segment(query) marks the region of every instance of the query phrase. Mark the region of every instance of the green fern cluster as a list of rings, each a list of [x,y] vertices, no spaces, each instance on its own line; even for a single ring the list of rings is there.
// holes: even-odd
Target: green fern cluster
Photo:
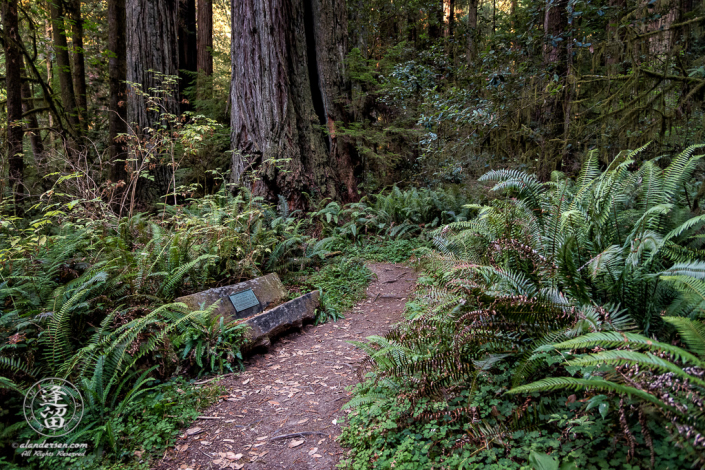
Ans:
[[[388,194],[381,194],[364,197],[360,202],[342,206],[336,202],[330,202],[322,209],[312,213],[311,217],[320,221],[322,232],[342,238],[355,240],[364,235],[380,235],[394,239],[417,237],[424,231],[449,222],[465,220],[468,212],[464,206],[468,200],[462,194],[451,189],[438,188],[433,190],[426,188],[412,188],[403,190],[395,185]]]
[[[526,422],[532,411],[542,413],[543,400],[529,397],[515,403],[512,422],[499,422],[494,417],[479,419],[477,407],[464,405],[443,406],[464,394],[472,404],[478,381],[501,363],[512,369],[512,381],[501,386],[503,391],[554,371],[563,358],[551,351],[599,348],[607,350],[568,361],[570,371],[610,366],[614,372],[595,371],[587,378],[557,377],[514,389],[517,394],[550,389],[562,393],[577,388],[602,391],[611,397],[628,396],[629,400],[619,402],[614,432],[634,447],[635,441],[629,427],[640,426],[648,446],[654,449],[645,418],[630,424],[624,413],[644,402],[662,409],[667,419],[663,422],[682,445],[701,459],[703,402],[702,324],[695,320],[702,310],[705,291],[701,227],[705,218],[691,212],[688,184],[702,155],[694,155],[701,146],[694,146],[674,157],[663,169],[651,160],[636,168],[634,158],[642,149],[622,153],[603,171],[594,151],[588,154],[577,180],[556,172],[548,183],[516,170],[491,171],[480,179],[494,183],[494,192],[507,194],[485,206],[466,205],[477,214],[470,220],[450,223],[432,233],[438,251],[424,260],[426,270],[437,273],[440,287],[427,286],[418,292],[415,302],[425,309],[383,337],[370,337],[370,343],[357,345],[369,354],[359,373],[371,379],[361,385],[349,406],[380,410],[390,402],[410,401],[409,413],[399,419],[464,421],[465,442],[481,447],[488,444],[483,430],[496,430],[495,437],[506,440],[516,430],[548,423]],[[690,351],[667,345],[676,327]]]

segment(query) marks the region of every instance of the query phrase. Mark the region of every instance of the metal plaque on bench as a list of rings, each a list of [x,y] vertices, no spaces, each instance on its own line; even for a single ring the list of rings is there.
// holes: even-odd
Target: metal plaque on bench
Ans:
[[[236,318],[244,318],[260,311],[260,303],[252,289],[247,290],[235,293],[229,296],[231,302],[236,311]]]

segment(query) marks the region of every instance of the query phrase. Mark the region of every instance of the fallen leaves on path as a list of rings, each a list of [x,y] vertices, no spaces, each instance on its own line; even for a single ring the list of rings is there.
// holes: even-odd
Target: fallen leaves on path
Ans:
[[[307,325],[302,332],[291,334],[274,342],[267,353],[255,355],[246,361],[247,370],[241,374],[227,377],[220,383],[227,392],[210,410],[204,410],[202,415],[218,419],[204,419],[181,434],[177,445],[155,464],[158,470],[186,469],[197,470],[243,469],[248,470],[285,470],[334,469],[343,452],[335,438],[340,433],[343,413],[339,410],[351,395],[344,388],[357,383],[356,367],[366,355],[351,344],[350,340],[364,341],[367,336],[382,334],[401,318],[405,300],[414,288],[409,268],[400,265],[372,264],[371,268],[379,277],[367,290],[368,299],[359,303],[340,321],[317,326]],[[399,278],[394,283],[384,282]],[[267,436],[283,437],[278,440]]]

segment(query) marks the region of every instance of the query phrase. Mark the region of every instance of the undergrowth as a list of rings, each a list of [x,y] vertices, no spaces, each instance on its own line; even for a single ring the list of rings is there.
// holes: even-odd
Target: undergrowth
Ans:
[[[442,192],[393,189],[389,194],[372,197],[373,202],[340,207],[338,215],[319,211],[311,216],[289,211],[286,201],[273,205],[242,190],[236,197],[224,191],[177,206],[165,206],[157,213],[118,218],[100,200],[85,200],[62,193],[57,185],[23,218],[3,218],[0,225],[0,394],[2,405],[0,440],[7,461],[37,468],[39,461],[25,461],[9,446],[28,431],[21,412],[21,397],[27,387],[44,377],[62,377],[77,385],[86,401],[86,413],[75,436],[91,437],[90,457],[81,465],[99,467],[111,462],[126,465],[148,460],[151,449],[166,446],[166,431],[134,441],[127,433],[139,436],[156,426],[148,411],[128,422],[126,416],[141,407],[157,410],[171,408],[177,393],[186,395],[176,401],[187,405],[199,395],[188,383],[201,375],[240,371],[242,363],[243,324],[214,314],[214,305],[193,312],[174,299],[218,285],[230,284],[277,271],[291,288],[293,297],[312,290],[321,290],[321,304],[316,317],[316,323],[338,319],[363,297],[373,274],[365,265],[365,259],[404,260],[418,247],[428,243],[428,232],[422,226],[437,227],[440,221],[459,220],[438,208],[425,208],[426,201],[445,200]],[[169,429],[186,425],[192,413],[184,408],[162,424]],[[184,378],[179,393],[167,384],[177,377]],[[144,451],[134,447],[139,442],[146,443]],[[374,239],[385,239],[382,245],[375,244]],[[354,246],[342,254],[340,248]],[[324,202],[329,211],[335,206]]]
[[[579,469],[700,467],[705,460],[705,380],[705,326],[703,312],[705,259],[702,248],[704,216],[692,210],[691,202],[699,189],[692,176],[703,155],[697,155],[698,145],[662,162],[634,163],[640,150],[621,153],[604,171],[594,151],[588,154],[579,177],[573,180],[556,171],[550,182],[540,182],[535,176],[512,170],[491,171],[480,179],[494,183],[493,190],[503,196],[483,206],[474,204],[475,218],[441,227],[433,233],[436,250],[419,261],[427,273],[419,279],[420,289],[407,307],[407,319],[384,336],[370,336],[367,343],[354,343],[369,355],[357,371],[362,381],[347,406],[352,411],[340,441],[353,449],[343,468]]]

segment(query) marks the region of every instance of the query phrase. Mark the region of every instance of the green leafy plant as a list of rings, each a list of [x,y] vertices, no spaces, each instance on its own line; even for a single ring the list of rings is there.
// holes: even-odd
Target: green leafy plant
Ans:
[[[638,364],[647,384],[651,369],[697,386],[699,369],[689,372],[663,358],[650,357],[629,349],[637,337],[651,345],[668,344],[635,334],[635,330],[668,338],[674,321],[697,337],[700,326],[660,315],[664,310],[674,315],[692,315],[702,303],[700,254],[700,217],[691,213],[687,185],[700,157],[693,146],[672,159],[664,170],[647,161],[635,170],[633,158],[642,150],[624,152],[605,170],[600,170],[596,154],[590,152],[576,181],[556,172],[550,182],[541,182],[534,176],[515,170],[490,171],[480,180],[494,182],[493,190],[508,195],[484,206],[468,205],[478,215],[473,219],[448,224],[432,233],[438,250],[422,262],[432,281],[417,292],[412,317],[383,337],[369,337],[370,342],[357,344],[369,355],[358,373],[368,380],[358,388],[349,405],[372,422],[373,436],[384,413],[396,407],[393,430],[401,436],[417,434],[423,423],[458,423],[453,433],[461,447],[430,437],[431,447],[440,444],[435,462],[490,461],[486,450],[499,445],[515,449],[524,444],[514,436],[540,430],[558,435],[555,448],[584,436],[588,439],[603,427],[629,443],[629,452],[621,458],[657,459],[653,435],[665,436],[672,426],[642,410],[628,419],[625,413],[639,402],[619,399],[625,385],[604,379],[599,363],[610,362],[615,369]],[[560,374],[564,357],[553,353],[555,347],[571,349],[580,344],[580,338],[611,338],[610,346],[627,349],[569,361],[569,371],[585,378],[557,377],[537,383],[536,389],[553,382],[555,395],[529,395],[531,388],[516,388],[525,394],[499,396],[530,378]],[[583,407],[571,394],[573,389],[591,387],[608,395]],[[358,445],[352,430],[348,441],[368,464],[376,459],[366,451],[371,446],[379,456],[378,445],[364,438]],[[495,397],[483,395],[477,386],[494,370],[505,370],[504,380],[494,382]],[[554,463],[589,462],[590,456],[570,453],[550,457]],[[595,440],[589,445],[597,455],[609,455],[608,441]],[[515,455],[518,462],[530,460],[527,451],[547,452],[527,446]],[[691,421],[684,421],[679,439],[700,434],[688,431]],[[632,384],[631,394],[643,401],[649,399]],[[682,394],[697,398],[700,394],[687,389]],[[392,452],[400,452],[405,443],[396,443]],[[585,348],[609,343],[583,343]],[[630,430],[639,427],[640,441]],[[460,451],[465,445],[476,451]],[[680,352],[673,359],[684,360]]]
[[[200,376],[205,373],[222,374],[226,371],[231,372],[243,369],[243,357],[239,347],[245,342],[244,332],[246,328],[246,324],[236,321],[226,322],[223,316],[217,316],[208,311],[204,311],[192,317],[189,323],[175,342],[175,346],[179,348],[179,356],[183,359],[187,359],[197,371],[197,375]]]

